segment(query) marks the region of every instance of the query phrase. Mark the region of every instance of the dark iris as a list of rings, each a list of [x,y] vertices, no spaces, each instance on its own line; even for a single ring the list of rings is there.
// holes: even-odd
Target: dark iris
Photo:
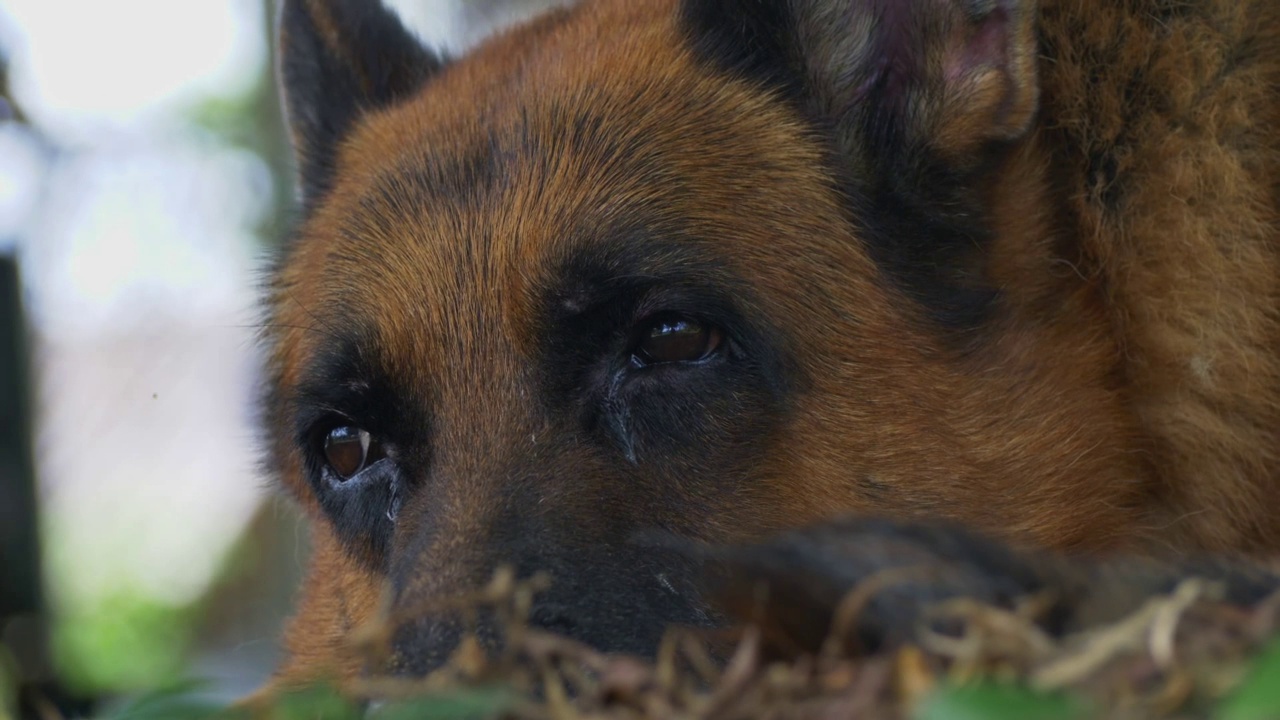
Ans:
[[[718,328],[685,316],[672,315],[660,317],[649,324],[642,333],[635,351],[636,358],[645,364],[651,364],[698,361],[708,357],[721,345],[723,335]]]
[[[356,475],[366,467],[385,456],[379,443],[365,430],[351,426],[340,426],[331,430],[325,438],[324,447],[325,458],[333,472],[341,479],[346,480]]]

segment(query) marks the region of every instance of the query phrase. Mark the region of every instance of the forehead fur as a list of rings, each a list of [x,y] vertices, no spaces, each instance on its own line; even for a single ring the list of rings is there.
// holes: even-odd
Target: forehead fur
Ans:
[[[698,64],[685,42],[671,1],[599,4],[552,16],[489,45],[444,71],[413,100],[368,118],[343,147],[338,185],[306,225],[281,280],[310,294],[302,305],[363,314],[366,323],[400,342],[415,338],[397,351],[419,362],[442,361],[443,332],[471,343],[502,336],[523,350],[531,340],[535,294],[547,291],[557,271],[586,252],[607,265],[614,245],[650,247],[652,269],[664,266],[663,247],[675,242],[696,253],[700,245],[716,246],[718,262],[776,269],[772,275],[750,272],[764,298],[813,273],[814,262],[796,263],[796,251],[836,255],[828,267],[859,268],[867,263],[848,238],[832,234],[845,227],[838,202],[823,172],[823,152],[788,106],[753,84],[731,82]],[[777,314],[801,316],[811,308],[785,308]],[[802,249],[779,242],[787,236],[808,245]],[[806,207],[806,217],[797,218],[787,207]]]

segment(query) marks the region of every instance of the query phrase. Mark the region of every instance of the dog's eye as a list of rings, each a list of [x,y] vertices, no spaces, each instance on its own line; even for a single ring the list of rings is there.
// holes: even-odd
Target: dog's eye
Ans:
[[[651,364],[698,361],[708,357],[721,345],[723,335],[719,328],[685,316],[665,315],[650,321],[642,330],[634,355],[643,364]]]
[[[343,480],[350,479],[366,467],[385,456],[380,443],[365,430],[351,426],[340,426],[331,430],[326,437],[324,443],[324,455],[330,467],[337,476]]]

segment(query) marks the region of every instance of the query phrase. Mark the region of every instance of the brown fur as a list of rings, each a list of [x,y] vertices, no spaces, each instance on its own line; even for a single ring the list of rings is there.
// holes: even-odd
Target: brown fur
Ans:
[[[882,275],[849,222],[825,166],[826,149],[797,110],[751,80],[731,80],[696,57],[681,34],[674,0],[597,1],[504,35],[447,68],[407,102],[365,115],[342,143],[332,190],[307,218],[278,275],[272,302],[274,386],[286,394],[331,339],[327,327],[356,319],[372,333],[365,351],[431,413],[429,488],[407,499],[395,536],[395,553],[413,554],[417,577],[397,598],[449,593],[478,583],[496,560],[483,545],[486,529],[503,520],[512,477],[537,476],[543,504],[601,538],[644,517],[676,534],[729,544],[849,512],[904,518],[943,516],[1014,541],[1065,550],[1194,549],[1268,555],[1280,546],[1280,72],[1280,6],[1270,0],[1046,0],[1039,9],[1039,76],[979,77],[965,113],[949,112],[937,131],[938,146],[962,156],[981,132],[1016,134],[1039,112],[984,188],[994,236],[983,270],[1003,293],[992,318],[958,338],[939,330]],[[530,400],[539,392],[530,361],[543,339],[537,300],[564,258],[599,240],[596,230],[624,226],[639,207],[651,232],[677,234],[699,253],[718,259],[715,280],[742,286],[741,310],[767,323],[795,363],[796,384],[779,416],[748,448],[707,448],[747,459],[704,468],[663,497],[648,497],[643,469],[619,471]],[[314,520],[315,554],[289,638],[285,680],[361,671],[341,639],[377,609],[385,574],[361,565],[334,537],[306,481],[301,452],[284,433],[275,446],[285,480]],[[499,147],[500,167],[456,188],[412,180],[479,147]],[[699,477],[726,475],[709,491]]]

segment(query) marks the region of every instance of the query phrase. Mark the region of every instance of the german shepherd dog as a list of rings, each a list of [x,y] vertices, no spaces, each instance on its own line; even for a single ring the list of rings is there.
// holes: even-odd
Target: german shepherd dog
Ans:
[[[482,585],[498,565],[553,577],[529,621],[610,651],[651,653],[667,625],[719,626],[750,583],[778,584],[766,619],[810,636],[825,630],[818,610],[860,579],[885,568],[923,565],[937,571],[872,608],[865,631],[884,641],[927,600],[964,593],[995,600],[1046,587],[1060,588],[1068,612],[1092,598],[1091,573],[1115,556],[1176,558],[1147,575],[1158,585],[1194,568],[1184,557],[1257,558],[1280,554],[1280,3],[1270,0],[591,0],[541,16],[453,59],[426,49],[374,0],[282,0],[279,70],[300,177],[300,220],[274,273],[269,298],[270,380],[264,408],[272,463],[309,518],[314,548],[279,679],[368,673],[345,638],[383,609],[408,609]],[[390,672],[423,673],[442,663],[461,635],[459,620],[440,613],[395,628]],[[1271,581],[1225,572],[1235,593],[1253,597]],[[481,622],[479,637],[493,646],[501,633]]]

